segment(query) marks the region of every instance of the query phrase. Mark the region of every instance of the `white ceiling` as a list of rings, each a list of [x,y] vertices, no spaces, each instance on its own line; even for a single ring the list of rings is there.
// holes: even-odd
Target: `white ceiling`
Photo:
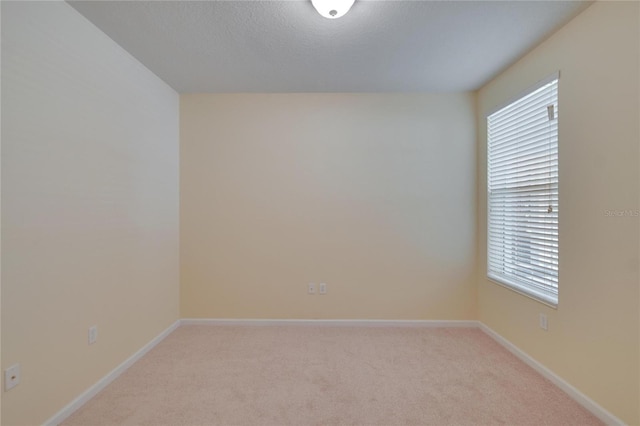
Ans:
[[[176,90],[181,93],[210,92],[443,92],[476,90],[588,6],[589,2],[572,0],[538,1],[387,1],[357,0],[350,12],[340,19],[331,20],[320,17],[309,0],[267,1],[70,1],[71,5]]]

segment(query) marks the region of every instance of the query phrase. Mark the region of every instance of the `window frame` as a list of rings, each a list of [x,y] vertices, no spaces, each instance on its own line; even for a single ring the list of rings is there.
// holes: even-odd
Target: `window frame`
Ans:
[[[514,104],[547,85],[556,81],[556,92],[555,105],[559,105],[560,91],[560,72],[557,71],[490,110],[485,116],[486,132],[486,173],[486,198],[487,202],[486,231],[486,278],[492,282],[550,307],[556,309],[559,303],[560,290],[559,257],[560,236],[559,238],[560,219],[558,215],[556,225],[557,238],[556,242],[558,250],[557,257],[557,276],[555,297],[543,292],[536,291],[533,285],[503,276],[497,276],[491,272],[490,261],[491,227],[491,185],[489,159],[491,153],[489,139],[489,117],[498,112]],[[557,169],[559,173],[559,160],[560,131],[559,120],[556,125],[556,153]],[[551,185],[557,185],[558,205],[560,202],[559,174]],[[557,107],[554,111],[554,119],[558,120]]]

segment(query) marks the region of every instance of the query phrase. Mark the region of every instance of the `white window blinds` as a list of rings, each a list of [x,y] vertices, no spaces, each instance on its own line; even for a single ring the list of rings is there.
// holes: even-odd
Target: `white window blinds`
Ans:
[[[549,304],[557,305],[558,299],[558,75],[554,75],[518,99],[488,116],[487,120],[488,132],[488,274],[489,278]]]

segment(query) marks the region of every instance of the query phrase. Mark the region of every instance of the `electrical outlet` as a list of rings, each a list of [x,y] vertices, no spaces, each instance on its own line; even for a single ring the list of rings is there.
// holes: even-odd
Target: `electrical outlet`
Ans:
[[[327,287],[326,283],[320,283],[319,286],[319,294],[326,294],[327,292]]]
[[[97,326],[93,326],[89,328],[88,333],[88,344],[92,344],[96,343],[98,336]]]
[[[547,317],[545,314],[541,313],[539,315],[539,327],[544,330],[547,331],[548,329],[548,324]]]
[[[309,283],[308,286],[308,294],[315,294],[316,292],[316,287],[314,283]]]
[[[5,370],[5,391],[7,391],[18,385],[20,381],[20,364],[15,364]]]

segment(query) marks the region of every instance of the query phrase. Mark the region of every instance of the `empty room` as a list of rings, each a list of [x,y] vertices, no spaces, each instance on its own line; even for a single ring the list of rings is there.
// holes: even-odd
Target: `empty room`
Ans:
[[[378,1],[374,0],[186,1],[1,1],[1,425],[435,425],[640,425],[640,1]]]

